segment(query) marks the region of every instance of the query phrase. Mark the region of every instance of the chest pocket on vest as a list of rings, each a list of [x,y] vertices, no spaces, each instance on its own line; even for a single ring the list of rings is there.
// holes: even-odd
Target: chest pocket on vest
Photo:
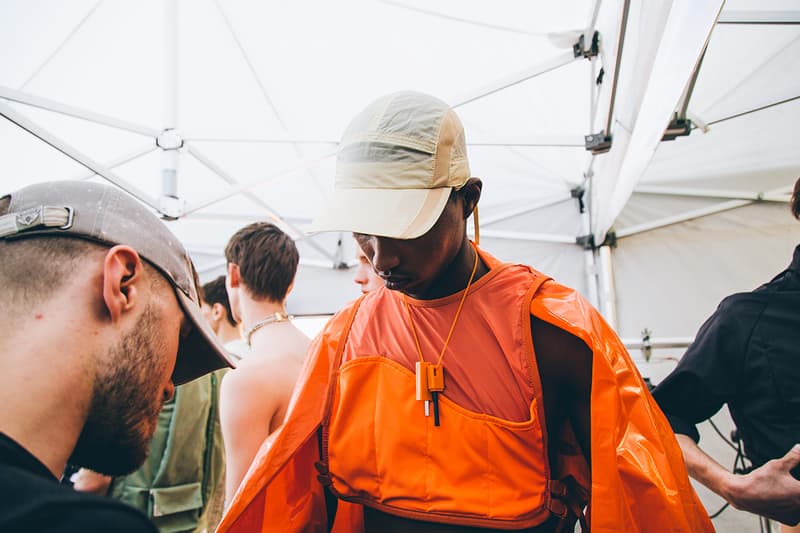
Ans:
[[[329,419],[324,436],[332,489],[339,497],[404,516],[431,519],[431,513],[445,518],[446,522],[485,527],[503,520],[528,528],[548,518],[549,488],[549,470],[535,398],[530,407],[530,419],[523,422],[513,422],[465,410],[440,394],[439,406],[441,426],[435,428],[432,417],[425,417],[422,402],[415,401],[415,376],[410,370],[384,357],[360,357],[347,362],[340,368]]]

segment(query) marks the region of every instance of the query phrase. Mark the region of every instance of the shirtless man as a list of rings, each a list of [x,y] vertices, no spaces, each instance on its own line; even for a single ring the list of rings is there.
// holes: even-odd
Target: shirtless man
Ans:
[[[290,396],[304,361],[310,341],[291,321],[286,313],[285,302],[293,284],[299,259],[298,251],[292,239],[273,224],[261,222],[251,224],[241,229],[232,236],[226,247],[225,253],[228,264],[226,283],[231,308],[235,320],[242,324],[245,338],[250,350],[246,358],[242,359],[236,370],[228,373],[222,383],[220,413],[226,452],[226,501],[232,498],[263,441],[282,424]]]
[[[242,338],[241,324],[237,322],[233,317],[227,293],[226,282],[226,276],[222,275],[203,285],[203,300],[201,308],[203,313],[217,337],[223,344],[226,350],[233,355],[237,362],[246,355],[248,351],[247,345]]]

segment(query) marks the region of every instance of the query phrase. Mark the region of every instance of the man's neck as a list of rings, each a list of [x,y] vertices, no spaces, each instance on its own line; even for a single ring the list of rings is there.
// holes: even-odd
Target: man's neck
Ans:
[[[0,413],[0,429],[42,462],[56,478],[60,477],[77,441],[89,410],[92,392],[92,368],[84,364],[93,359],[93,347],[86,344],[86,340],[95,338],[89,330],[82,328],[80,320],[73,322],[68,335],[59,335],[59,331],[66,331],[59,321],[58,313],[40,313],[45,316],[28,331],[24,326],[16,329],[15,333],[5,337],[0,349],[3,359],[0,375],[0,402],[4,406]]]
[[[490,271],[480,258],[475,248],[465,236],[461,246],[451,262],[421,294],[407,294],[413,298],[423,300],[432,300],[452,295],[464,290],[468,284],[474,267],[475,273],[473,283]],[[477,259],[477,267],[475,263]]]
[[[243,298],[241,302],[242,327],[245,332],[254,326],[258,322],[277,313],[285,313],[285,302],[276,302],[268,300],[256,300],[249,298]]]
[[[226,344],[230,342],[238,340],[242,340],[242,333],[240,328],[238,325],[234,326],[230,325],[227,321],[226,323],[220,324],[219,328],[216,334],[218,338],[222,344]]]

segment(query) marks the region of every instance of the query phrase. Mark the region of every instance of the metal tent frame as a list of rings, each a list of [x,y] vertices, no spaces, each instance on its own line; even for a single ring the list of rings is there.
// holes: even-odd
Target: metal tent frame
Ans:
[[[302,258],[302,265],[335,268],[349,267],[354,262],[342,260],[341,251],[328,249],[304,233],[301,226],[305,221],[282,216],[279,208],[253,192],[277,178],[313,169],[318,162],[334,156],[336,140],[299,135],[289,131],[220,2],[214,3],[264,99],[284,131],[284,136],[242,138],[182,137],[178,116],[178,0],[164,0],[164,74],[162,122],[159,128],[134,123],[31,94],[24,90],[80,30],[103,2],[98,0],[19,88],[0,87],[0,115],[88,169],[81,179],[99,176],[132,194],[167,219],[182,219],[244,221],[259,218],[272,220],[323,256],[324,260]],[[615,130],[622,127],[616,107],[631,6],[630,0],[615,2],[596,0],[584,30],[574,34],[578,39],[568,51],[448,99],[456,109],[579,61],[588,60],[589,115],[586,140],[562,135],[471,142],[471,146],[492,146],[512,149],[532,147],[587,147],[593,150],[583,176],[572,176],[572,193],[565,191],[530,205],[500,210],[482,220],[484,237],[528,242],[571,244],[583,247],[587,298],[600,309],[613,328],[617,325],[612,243],[607,238],[608,229],[592,218],[598,158],[613,147]],[[145,136],[148,141],[134,151],[108,162],[97,161],[40,125],[8,103],[13,102]],[[213,160],[197,143],[212,141],[284,144],[294,147],[302,163],[287,171],[251,181],[242,180]],[[631,193],[655,195],[675,195],[726,200],[715,205],[688,211],[610,233],[613,240],[763,201],[787,202],[789,191],[785,188],[757,192],[673,187],[636,184]],[[582,203],[585,194],[589,207],[580,211],[582,229],[578,235],[494,229],[496,223],[576,198]],[[722,12],[713,1],[704,11],[711,22],[707,29],[695,32],[698,49],[694,70],[683,73],[692,86],[702,66],[702,57],[713,25],[800,25],[800,11],[738,11]],[[188,206],[177,193],[182,155],[194,159],[229,186],[225,191]],[[161,191],[157,199],[116,174],[114,169],[156,151],[161,150]],[[250,200],[260,209],[261,213],[231,214],[209,212],[207,208],[238,194]],[[736,116],[705,122],[691,113],[691,87],[677,104],[678,113],[698,125],[691,133],[706,132],[710,126]],[[312,144],[332,147],[328,154],[308,160],[297,147]],[[616,32],[606,44],[601,30],[616,25]],[[752,113],[794,100],[794,98],[748,111]],[[191,251],[210,254],[214,250],[195,247]],[[691,9],[690,3],[676,2],[676,8]],[[598,85],[598,77],[604,69],[607,81]],[[212,262],[206,270],[214,270],[220,264]],[[598,139],[612,146],[592,144]]]

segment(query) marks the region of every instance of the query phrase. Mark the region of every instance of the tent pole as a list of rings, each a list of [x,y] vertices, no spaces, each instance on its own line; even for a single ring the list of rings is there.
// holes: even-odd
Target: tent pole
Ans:
[[[524,232],[486,229],[481,228],[480,233],[482,237],[487,237],[511,240],[519,240],[528,242],[557,243],[575,245],[575,237],[567,234],[557,234]]]
[[[618,239],[638,234],[687,221],[723,212],[752,204],[754,202],[747,200],[732,200],[725,202],[689,211],[676,215],[621,229],[615,233]]]
[[[584,137],[566,134],[564,135],[525,135],[524,139],[519,138],[479,141],[467,141],[466,146],[499,147],[550,147],[585,148]],[[183,137],[184,142],[246,143],[261,144],[289,144],[308,145],[321,144],[338,145],[339,140],[318,138],[310,136],[301,136],[295,135],[291,137],[285,136],[272,136],[268,137],[250,138],[216,137]]]
[[[594,127],[594,124],[597,111],[597,97],[598,93],[596,80],[597,78],[597,64],[593,57],[591,60],[591,67],[589,73],[590,78],[589,89],[589,101],[590,105],[589,124],[587,131],[592,131]]]
[[[138,134],[149,137],[156,137],[159,132],[155,129],[147,126],[126,121],[65,104],[52,100],[0,85],[0,98],[60,114]]]
[[[572,196],[565,194],[558,194],[527,206],[500,212],[492,216],[485,216],[481,215],[481,227],[483,227],[524,214],[536,211],[536,210],[558,204],[570,200]],[[574,242],[573,238],[570,242]]]
[[[601,304],[601,312],[612,329],[617,330],[617,320],[616,297],[615,286],[613,276],[613,266],[611,249],[609,245],[604,245],[599,247],[598,251],[599,261],[599,271],[598,275],[600,288],[602,297]]]
[[[586,290],[584,294],[592,306],[599,309],[597,268],[595,263],[594,250],[594,245],[584,245],[584,273],[586,277]],[[582,235],[591,235],[591,217],[588,209],[584,209],[581,213],[581,221],[583,230]]]
[[[178,57],[178,33],[177,0],[164,0],[164,43],[163,66],[164,84],[162,116],[164,133],[173,131],[178,127],[177,112],[177,97],[178,81],[177,77]],[[162,149],[161,161],[162,167],[162,201],[170,199],[177,199],[178,147],[183,143],[158,144]]]
[[[110,170],[111,170],[135,160],[156,150],[157,148],[150,143],[134,151],[108,162],[105,166]],[[92,169],[89,172],[84,172],[76,175],[70,179],[79,180],[89,180],[97,174]]]
[[[61,138],[53,134],[15,110],[10,106],[0,101],[0,115],[41,140],[71,159],[117,186],[152,208],[158,209],[155,200],[143,191],[118,176],[108,167],[94,160],[87,155],[71,145]]]
[[[787,185],[782,187],[764,192],[759,194],[758,198],[754,199],[735,199],[720,203],[692,210],[675,215],[622,229],[616,232],[617,239],[630,236],[675,224],[691,220],[754,204],[755,202],[766,201],[777,202],[788,201],[792,189],[792,185]]]
[[[592,241],[589,245],[584,244],[584,270],[586,289],[584,294],[591,305],[599,309],[597,267],[595,263],[594,245]],[[592,154],[589,159],[588,167],[584,173],[581,188],[585,189],[581,192],[580,205],[580,214],[582,229],[581,235],[586,236],[592,235],[590,207],[591,209],[591,200],[588,206],[583,206],[583,198],[588,191],[590,200],[593,193],[593,168],[596,155]],[[596,66],[595,58],[590,58],[591,65],[590,74],[590,84],[589,101],[590,105],[589,122],[589,131],[592,131],[596,117],[599,94],[595,84]],[[595,3],[591,30],[595,29],[600,7],[600,0]]]
[[[731,189],[705,189],[685,187],[638,185],[634,188],[634,193],[653,195],[696,197],[710,199],[722,199],[779,202],[789,202],[792,190],[791,184],[782,190],[762,191],[755,192]]]
[[[300,257],[298,265],[302,266],[313,267],[317,268],[330,269],[330,262],[325,260],[304,258]],[[197,254],[219,256],[220,252],[219,249],[211,247],[193,246],[187,246],[187,252],[190,254]],[[223,258],[204,265],[207,267],[211,266],[210,270],[214,268],[223,267],[227,265],[227,259]],[[355,259],[352,262],[344,262],[348,268],[359,264]]]
[[[623,0],[623,8],[620,25],[613,77],[611,84],[610,102],[606,119],[606,126],[604,130],[606,136],[610,136],[614,116],[616,95],[619,83],[619,74],[621,63],[627,28],[628,18],[630,10],[630,0]]]
[[[598,297],[597,274],[593,250],[587,249],[584,253],[584,257],[586,281],[587,290],[585,295],[592,306],[599,309]]]
[[[334,254],[317,243],[298,227],[290,222],[281,218],[264,200],[250,190],[259,185],[262,180],[249,184],[241,184],[192,145],[187,145],[186,149],[190,155],[233,187],[222,195],[196,205],[191,206],[183,210],[183,216],[188,215],[203,208],[240,193],[256,204],[265,209],[270,217],[277,223],[284,225],[297,235],[298,239],[303,240],[333,262],[333,267],[337,266]],[[281,174],[284,176],[305,169],[310,165],[318,161],[334,155],[335,151],[322,157],[315,161],[305,161],[295,169]]]
[[[774,10],[768,11],[746,10],[728,10],[719,17],[718,24],[740,24],[763,25],[796,25],[800,24],[800,11],[796,10]]]
[[[500,79],[491,82],[485,85],[446,101],[454,108],[460,107],[466,104],[485,97],[500,91],[574,62],[583,58],[576,58],[571,50],[570,51],[551,58],[541,63],[511,74]]]

